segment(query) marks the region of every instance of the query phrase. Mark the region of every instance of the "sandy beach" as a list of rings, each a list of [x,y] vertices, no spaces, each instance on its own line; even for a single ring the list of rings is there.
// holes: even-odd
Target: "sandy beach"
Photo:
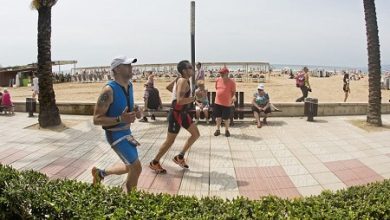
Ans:
[[[54,88],[57,101],[90,102],[95,102],[101,90],[105,83],[101,82],[99,83],[70,83],[54,84]],[[321,78],[311,77],[310,81],[313,92],[309,93],[309,97],[318,98],[319,102],[343,102],[344,97],[342,76],[332,76],[328,78]],[[295,87],[295,80],[290,79],[286,76],[272,76],[264,83],[266,92],[268,92],[273,103],[284,102],[294,102],[296,98],[300,97],[301,93],[300,89]],[[355,81],[351,80],[350,84],[351,92],[347,102],[368,102],[368,76],[362,79]],[[252,82],[237,82],[237,91],[243,91],[245,94],[245,102],[250,102],[253,95],[256,90],[258,83]],[[9,88],[13,101],[25,101],[25,97],[31,97],[32,92],[30,87],[21,87],[17,88]],[[171,98],[171,93],[164,88],[169,82],[164,79],[155,79],[155,85],[160,91],[161,97],[163,102],[170,102]],[[139,102],[143,101],[143,86],[145,81],[139,81],[134,83],[135,100]],[[382,102],[389,102],[390,96],[390,90],[382,90]],[[206,87],[211,91],[215,91],[214,82],[206,81]]]

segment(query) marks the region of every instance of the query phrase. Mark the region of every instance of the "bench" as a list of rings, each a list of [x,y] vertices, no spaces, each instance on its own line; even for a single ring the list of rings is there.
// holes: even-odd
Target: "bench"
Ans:
[[[244,94],[244,92],[236,92],[235,96],[236,98],[236,102],[235,100],[234,106],[232,106],[233,110],[230,118],[232,123],[235,120],[240,119],[244,119],[244,115],[250,113],[252,113],[252,108],[250,107],[245,107]],[[213,109],[215,104],[216,92],[212,91],[214,92],[208,92],[207,96],[210,104],[209,110],[209,114],[212,122],[215,122],[215,118],[213,114]],[[150,110],[144,112],[163,113],[167,113],[170,111],[170,107],[163,107],[162,109],[152,110]],[[192,118],[194,118],[196,113],[195,106],[193,103],[188,111]],[[201,112],[201,118],[204,118],[203,112]]]
[[[10,113],[11,115],[14,109],[14,105],[10,106],[6,106],[0,105],[0,113],[2,113],[7,114],[7,111],[9,115]]]
[[[235,96],[236,100],[235,101],[234,106],[232,106],[232,110],[230,118],[232,124],[235,120],[240,119],[244,119],[245,112],[246,113],[252,113],[252,111],[251,107],[245,107],[244,94],[244,92],[236,92]],[[210,104],[209,113],[209,114],[213,123],[215,122],[215,118],[213,114],[213,110],[215,103],[216,92],[208,92],[207,96]],[[189,111],[189,112],[194,119],[195,113],[195,107],[193,106]],[[201,118],[205,117],[204,116],[202,112],[201,114]]]

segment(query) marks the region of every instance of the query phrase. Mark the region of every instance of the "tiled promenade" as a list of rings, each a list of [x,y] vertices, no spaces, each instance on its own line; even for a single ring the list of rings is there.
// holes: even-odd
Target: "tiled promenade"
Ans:
[[[319,194],[324,189],[336,190],[347,187],[390,178],[390,130],[378,132],[368,132],[349,124],[347,120],[360,118],[364,120],[365,116],[353,116],[349,117],[317,117],[317,122],[311,123],[304,118],[269,118],[269,125],[258,130],[251,120],[236,123],[231,129],[231,137],[226,138],[222,128],[222,136],[213,137],[214,125],[199,124],[201,137],[187,154],[190,170],[184,171],[171,161],[172,157],[178,153],[188,134],[185,130],[181,131],[174,146],[162,160],[162,164],[169,172],[165,175],[156,175],[146,166],[158,150],[166,135],[167,127],[163,117],[152,123],[135,123],[132,127],[134,136],[140,141],[139,154],[144,167],[139,183],[139,188],[152,192],[162,192],[184,195],[234,197],[241,195],[253,198],[270,194],[286,197],[293,197]],[[74,126],[62,132],[46,131],[24,128],[37,123],[37,118],[28,118],[26,113],[16,113],[16,117],[0,116],[0,163],[9,164],[17,169],[33,169],[45,173],[52,178],[68,178],[91,182],[90,168],[94,165],[104,167],[121,162],[105,141],[103,129],[93,125],[91,116],[62,115],[62,119],[73,122]],[[126,176],[111,176],[105,179],[105,185],[121,185]],[[382,115],[383,122],[390,125],[390,115]]]

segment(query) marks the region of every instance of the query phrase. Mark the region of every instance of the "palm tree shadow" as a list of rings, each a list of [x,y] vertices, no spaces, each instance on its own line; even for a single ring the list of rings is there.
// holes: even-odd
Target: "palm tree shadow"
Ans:
[[[200,180],[202,183],[211,185],[215,185],[219,186],[219,190],[230,190],[237,189],[239,185],[240,186],[245,186],[249,184],[248,182],[244,181],[237,181],[235,177],[232,176],[225,173],[221,173],[216,171],[207,172],[195,171],[185,171],[190,173],[185,177],[188,178],[196,180]],[[192,176],[191,175],[191,174],[196,174]]]

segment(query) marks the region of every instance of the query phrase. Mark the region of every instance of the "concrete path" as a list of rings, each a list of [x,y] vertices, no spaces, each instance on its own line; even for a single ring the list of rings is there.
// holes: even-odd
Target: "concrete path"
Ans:
[[[251,119],[237,122],[231,129],[231,137],[227,138],[223,136],[213,137],[215,126],[200,123],[201,138],[197,141],[187,155],[190,170],[185,171],[172,162],[172,158],[177,154],[189,134],[185,130],[181,131],[175,144],[162,160],[162,164],[169,172],[165,175],[156,175],[146,165],[154,157],[165,138],[167,130],[166,121],[161,118],[151,123],[136,123],[132,126],[133,134],[142,144],[139,148],[139,155],[144,167],[139,183],[139,188],[151,192],[160,192],[183,195],[208,196],[219,196],[225,198],[231,198],[241,195],[254,199],[269,194],[285,197],[293,197],[319,194],[324,189],[335,190],[390,178],[390,130],[378,132],[368,132],[349,124],[348,119],[365,119],[365,116],[352,116],[348,117],[318,117],[314,123],[307,122],[305,118],[269,118],[269,125],[258,130]],[[19,170],[32,169],[45,173],[51,178],[68,178],[88,182],[92,180],[90,170],[93,165],[102,168],[121,162],[105,141],[104,132],[101,128],[93,125],[91,116],[62,115],[63,120],[74,125],[61,132],[33,129],[28,127],[37,123],[37,118],[28,118],[26,113],[16,113],[16,116],[0,116],[0,163],[10,165]],[[110,176],[103,183],[107,185],[122,185],[126,176]],[[384,123],[390,124],[390,115],[382,115]]]

